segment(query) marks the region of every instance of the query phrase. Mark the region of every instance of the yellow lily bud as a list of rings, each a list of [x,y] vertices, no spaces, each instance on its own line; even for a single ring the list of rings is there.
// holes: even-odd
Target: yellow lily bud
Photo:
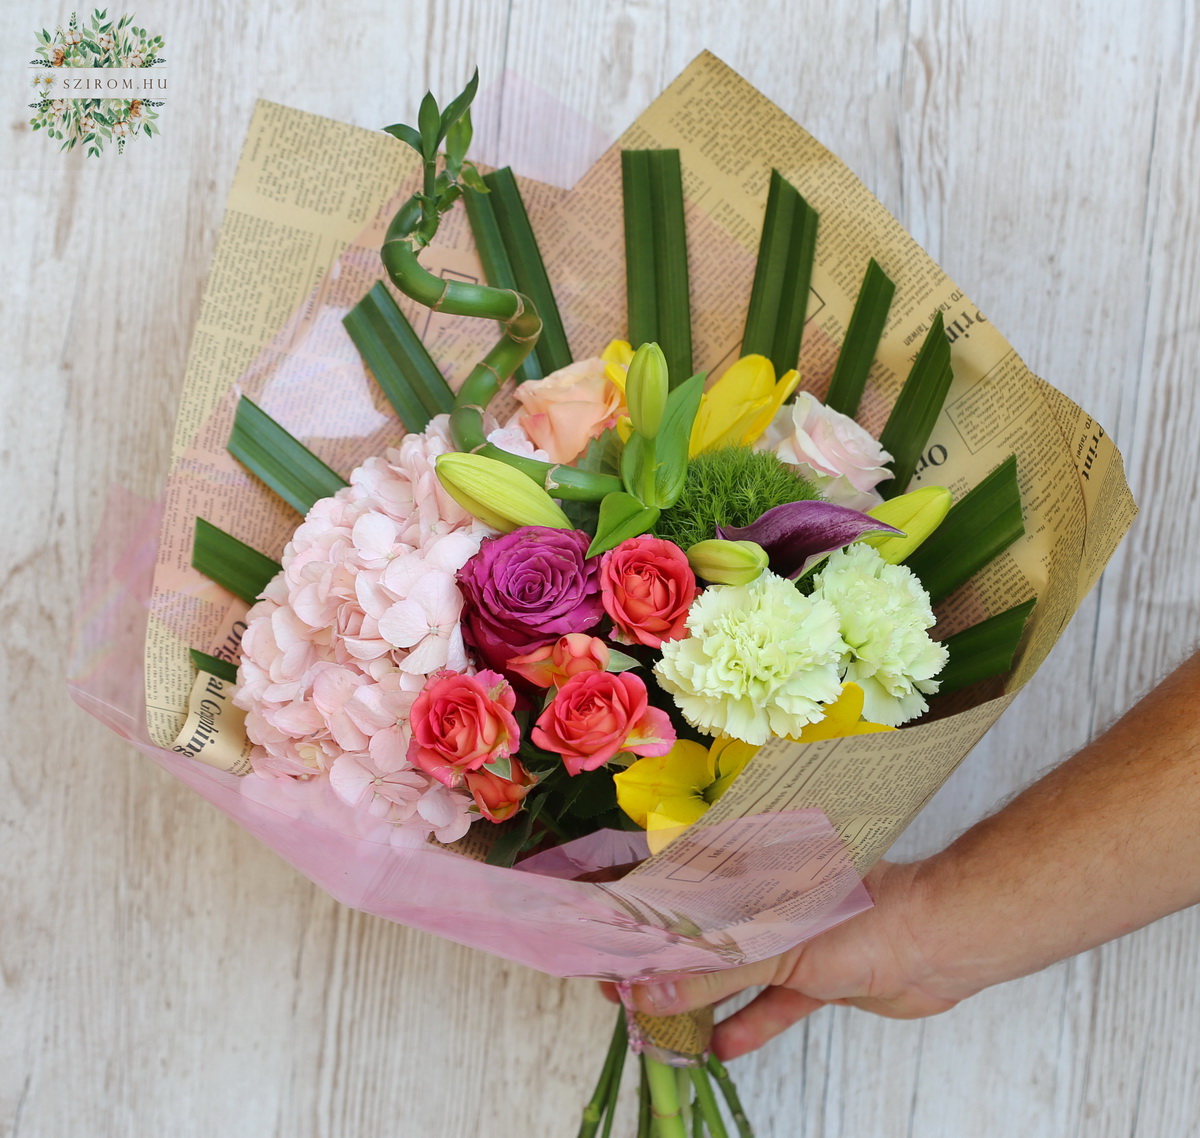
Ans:
[[[633,429],[646,440],[653,439],[657,435],[664,413],[669,389],[667,364],[663,352],[656,343],[649,342],[641,345],[634,354],[629,365],[625,388],[626,401]]]
[[[929,486],[895,497],[868,511],[868,515],[883,523],[904,531],[903,535],[873,534],[860,540],[874,547],[883,559],[890,564],[901,564],[940,526],[954,501],[948,488]]]
[[[567,529],[573,528],[566,516],[545,490],[525,474],[504,462],[477,454],[453,452],[436,456],[436,472],[443,487],[458,504],[487,525],[506,533],[522,526],[538,526]]]
[[[765,550],[755,542],[746,540],[734,541],[718,539],[710,539],[693,544],[685,553],[689,564],[697,576],[710,583],[735,585],[746,584],[756,579],[768,567],[769,559]]]

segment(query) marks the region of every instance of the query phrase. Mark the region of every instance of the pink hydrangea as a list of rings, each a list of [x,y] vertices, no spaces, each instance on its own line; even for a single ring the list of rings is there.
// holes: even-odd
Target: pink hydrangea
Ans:
[[[255,772],[261,776],[300,779],[327,777],[340,799],[402,828],[411,840],[455,841],[479,814],[467,811],[473,801],[467,791],[446,787],[409,763],[409,713],[428,676],[443,669],[471,674],[460,624],[464,602],[455,575],[493,532],[446,495],[433,469],[437,455],[453,450],[447,415],[433,419],[424,434],[410,434],[383,456],[370,458],[352,473],[349,486],[314,504],[284,550],[281,571],[247,615],[236,701],[245,710]]]

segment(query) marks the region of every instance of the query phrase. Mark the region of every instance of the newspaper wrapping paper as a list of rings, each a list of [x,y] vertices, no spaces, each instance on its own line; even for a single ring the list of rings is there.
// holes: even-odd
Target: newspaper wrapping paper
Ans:
[[[716,864],[683,912],[657,893],[633,899],[610,885],[576,880],[569,904],[539,881],[539,901],[501,909],[477,901],[501,882],[531,878],[437,850],[395,851],[318,782],[283,786],[252,776],[241,780],[171,753],[194,681],[188,647],[220,654],[245,609],[189,567],[196,514],[276,557],[299,519],[230,458],[224,448],[238,395],[247,394],[342,474],[397,440],[402,430],[364,371],[340,319],[380,275],[377,252],[386,221],[416,183],[416,158],[389,137],[262,102],[254,116],[236,175],[192,347],[174,443],[145,638],[145,729],[130,694],[97,703],[85,670],[75,696],[128,728],[122,731],[337,897],[353,905],[562,974],[629,976],[730,964],[806,938],[865,904],[865,892],[845,885],[843,861],[815,877],[811,842],[801,831],[827,816],[859,874],[884,852],[1031,676],[1102,569],[1135,513],[1116,449],[1091,417],[1031,373],[993,327],[840,161],[713,56],[704,53],[687,69],[570,191],[520,180],[576,358],[592,355],[625,330],[619,148],[678,147],[685,176],[696,366],[717,375],[738,356],[770,171],[776,166],[822,214],[801,365],[804,387],[823,395],[868,258],[874,255],[898,287],[859,419],[878,433],[935,311],[944,311],[956,380],[930,441],[931,478],[961,494],[1012,452],[1017,453],[1027,535],[939,609],[939,636],[1037,595],[1038,601],[1011,677],[953,698],[961,710],[898,732],[813,744],[769,743],[688,838],[625,876],[619,890],[676,888],[668,863],[694,867],[736,844],[737,827],[767,815],[799,827],[765,874],[766,893],[734,888],[745,905],[734,925],[792,905],[771,934],[731,946],[701,902],[734,863]],[[454,385],[495,340],[492,324],[427,313],[402,297],[399,301]],[[462,210],[449,215],[424,262],[441,275],[477,281],[482,275]],[[615,950],[594,948],[595,933],[617,905],[626,939]],[[412,895],[414,856],[439,884],[419,905]],[[806,916],[804,877],[828,893]],[[104,647],[84,626],[80,640],[83,661]],[[551,929],[544,956],[535,951],[536,929]],[[658,940],[638,920],[657,909]],[[562,938],[580,937],[579,956]]]

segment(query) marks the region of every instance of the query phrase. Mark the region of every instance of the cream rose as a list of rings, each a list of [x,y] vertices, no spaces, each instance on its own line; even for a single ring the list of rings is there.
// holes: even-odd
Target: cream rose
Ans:
[[[519,415],[519,423],[535,446],[547,453],[551,462],[568,463],[578,457],[586,448],[589,442],[615,421],[623,402],[622,392],[605,376],[606,363],[598,357],[575,362],[540,380],[528,381],[517,387],[513,393],[524,409]]]
[[[815,484],[822,496],[833,503],[863,512],[881,503],[882,497],[873,488],[892,474],[885,464],[893,458],[867,431],[851,418],[827,407],[809,393],[800,391],[791,405],[782,407],[765,434],[762,443],[784,462],[794,465]]]

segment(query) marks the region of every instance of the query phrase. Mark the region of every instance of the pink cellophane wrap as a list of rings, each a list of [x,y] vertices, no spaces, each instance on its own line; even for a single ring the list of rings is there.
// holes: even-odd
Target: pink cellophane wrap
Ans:
[[[144,724],[143,645],[161,509],[125,491],[114,489],[102,523],[76,625],[69,677],[70,692],[78,704],[234,819],[335,898],[348,905],[558,975],[624,980],[656,974],[719,969],[771,956],[866,909],[871,902],[823,811],[809,810],[752,816],[706,830],[696,826],[636,876],[609,882],[570,880],[643,860],[648,854],[644,835],[606,831],[537,856],[514,870],[490,866],[430,844],[409,848],[391,844],[392,828],[344,805],[323,779],[306,782],[227,774],[150,743]]]

